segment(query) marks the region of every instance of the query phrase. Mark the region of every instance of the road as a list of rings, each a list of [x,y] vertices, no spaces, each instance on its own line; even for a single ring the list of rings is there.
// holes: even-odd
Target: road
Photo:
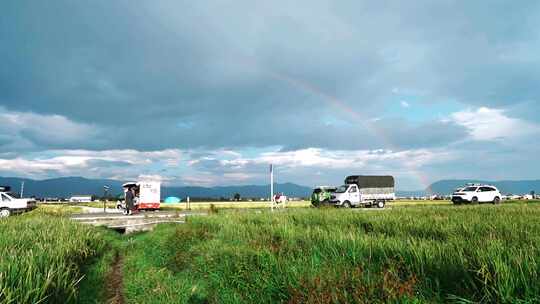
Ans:
[[[186,216],[199,215],[205,215],[205,212],[195,211],[164,211],[142,212],[132,215],[124,215],[119,211],[115,209],[108,209],[107,212],[103,212],[103,209],[97,208],[91,208],[91,210],[87,209],[85,213],[73,214],[70,218],[75,221],[96,226],[105,226],[123,233],[129,233],[141,231],[148,231],[153,229],[158,223],[185,223]]]

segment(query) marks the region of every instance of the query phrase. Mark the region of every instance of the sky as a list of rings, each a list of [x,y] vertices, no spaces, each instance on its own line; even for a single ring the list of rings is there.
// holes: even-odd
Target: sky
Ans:
[[[269,163],[275,164],[276,182],[291,182],[308,186],[340,184],[348,174],[393,174],[399,190],[419,190],[440,179],[466,178],[499,180],[540,178],[540,121],[540,1],[321,1],[317,0],[229,1],[107,1],[39,1],[7,0],[0,3],[0,175],[42,179],[66,176],[127,180],[154,179],[170,185],[235,185],[268,183]]]

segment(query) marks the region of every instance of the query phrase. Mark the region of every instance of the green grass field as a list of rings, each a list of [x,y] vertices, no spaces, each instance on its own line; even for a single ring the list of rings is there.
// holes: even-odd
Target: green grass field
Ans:
[[[540,205],[520,203],[497,206],[431,206],[380,211],[334,210],[292,210],[281,213],[230,213],[190,219],[189,225],[177,226],[162,225],[154,233],[138,237],[132,244],[126,259],[126,293],[131,302],[152,303],[182,302],[187,303],[273,303],[278,302],[301,303],[383,303],[392,302],[411,303],[470,302],[493,303],[538,303],[540,294],[540,221]]]
[[[0,221],[0,255],[9,259],[0,259],[0,303],[67,302],[102,303],[107,301],[111,264],[120,265],[122,270],[121,293],[126,303],[442,303],[540,303],[540,202],[510,202],[499,205],[452,206],[447,202],[426,203],[402,202],[393,204],[389,210],[297,208],[272,212],[258,210],[247,212],[217,209],[217,214],[189,218],[188,223],[181,225],[161,224],[152,232],[134,235],[122,235],[91,227],[84,227],[64,219],[60,211],[35,212]]]

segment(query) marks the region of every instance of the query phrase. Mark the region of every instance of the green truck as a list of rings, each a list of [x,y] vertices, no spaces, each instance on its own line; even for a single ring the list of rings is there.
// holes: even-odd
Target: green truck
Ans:
[[[321,186],[314,188],[313,192],[311,196],[311,202],[313,206],[318,207],[322,205],[329,204],[331,203],[331,196],[337,189],[336,187],[326,186]]]

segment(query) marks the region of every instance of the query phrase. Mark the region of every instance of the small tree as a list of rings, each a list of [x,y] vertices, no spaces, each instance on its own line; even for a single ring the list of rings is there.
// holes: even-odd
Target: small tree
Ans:
[[[240,201],[241,197],[242,196],[238,193],[235,193],[234,196],[234,200],[236,201]]]

